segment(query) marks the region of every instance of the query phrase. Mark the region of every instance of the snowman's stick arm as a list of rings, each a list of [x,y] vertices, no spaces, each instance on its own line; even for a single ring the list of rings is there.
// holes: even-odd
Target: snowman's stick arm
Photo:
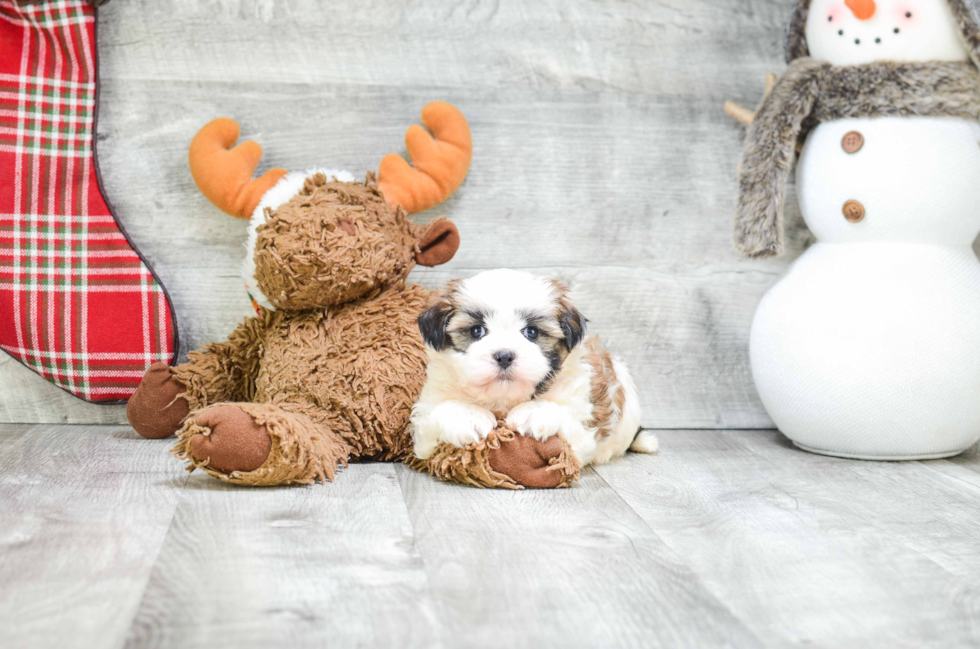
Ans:
[[[729,100],[724,105],[725,112],[734,119],[747,126],[751,125],[755,119],[756,112],[749,109],[733,101]],[[762,101],[766,99],[772,91],[777,80],[777,76],[773,73],[768,73],[765,78],[765,89]]]
[[[746,126],[751,125],[755,118],[755,112],[733,101],[729,100],[724,105],[725,112],[732,118]]]

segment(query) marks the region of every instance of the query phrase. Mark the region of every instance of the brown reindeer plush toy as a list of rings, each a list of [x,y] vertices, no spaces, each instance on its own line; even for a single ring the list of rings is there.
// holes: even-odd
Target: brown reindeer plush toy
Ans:
[[[227,340],[190,353],[188,362],[172,368],[159,363],[150,367],[126,411],[132,427],[147,439],[178,435],[174,455],[222,480],[240,485],[281,485],[333,480],[338,466],[360,458],[405,462],[447,480],[487,487],[566,487],[577,477],[578,465],[559,436],[543,443],[501,427],[486,439],[465,449],[445,445],[424,462],[414,457],[408,418],[425,380],[426,353],[416,319],[430,305],[430,291],[405,281],[416,263],[432,267],[450,261],[459,246],[459,233],[450,221],[440,218],[425,226],[415,226],[406,216],[440,204],[463,183],[471,158],[471,136],[464,116],[451,105],[435,101],[424,108],[421,121],[431,132],[413,124],[405,138],[414,167],[395,154],[383,158],[377,176],[358,183],[348,172],[321,170],[292,175],[278,168],[252,180],[262,149],[252,141],[233,148],[240,130],[232,119],[217,119],[200,130],[190,146],[190,168],[199,188],[216,206],[235,216],[252,219],[243,276],[259,316],[245,320]]]

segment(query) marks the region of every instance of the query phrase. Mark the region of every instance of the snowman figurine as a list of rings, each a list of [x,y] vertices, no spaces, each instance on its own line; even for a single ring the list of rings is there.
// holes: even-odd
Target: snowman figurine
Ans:
[[[799,0],[787,32],[788,70],[773,84],[752,118],[740,166],[736,245],[749,257],[781,254],[785,184],[798,150],[796,186],[803,218],[817,240],[762,299],[751,328],[750,351],[752,371],[761,400],[779,429],[802,449],[827,455],[876,460],[905,460],[949,457],[965,451],[980,439],[980,264],[971,247],[980,229],[980,0]]]

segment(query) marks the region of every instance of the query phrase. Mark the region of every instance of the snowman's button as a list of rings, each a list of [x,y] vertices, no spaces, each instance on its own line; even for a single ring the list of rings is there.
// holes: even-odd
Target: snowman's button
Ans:
[[[852,131],[844,135],[841,144],[844,151],[849,154],[854,154],[861,150],[864,144],[864,137],[860,132]]]
[[[859,202],[855,200],[848,200],[843,207],[843,213],[848,222],[857,223],[861,221],[865,218],[866,212],[864,206]]]

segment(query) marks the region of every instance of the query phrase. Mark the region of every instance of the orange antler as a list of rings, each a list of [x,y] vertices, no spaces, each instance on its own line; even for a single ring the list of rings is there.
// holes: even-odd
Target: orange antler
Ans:
[[[250,218],[263,195],[287,173],[284,169],[271,169],[257,179],[252,179],[262,155],[262,147],[253,141],[247,141],[233,148],[240,132],[239,124],[228,118],[217,118],[203,127],[192,140],[189,151],[189,164],[192,175],[199,189],[213,204],[226,213],[239,218]]]
[[[431,102],[422,110],[421,122],[433,135],[418,125],[411,125],[405,134],[405,145],[414,167],[397,154],[388,154],[382,159],[378,172],[378,185],[389,204],[400,205],[409,213],[421,212],[441,203],[454,193],[466,177],[472,156],[472,139],[466,119],[458,109],[445,102]]]

